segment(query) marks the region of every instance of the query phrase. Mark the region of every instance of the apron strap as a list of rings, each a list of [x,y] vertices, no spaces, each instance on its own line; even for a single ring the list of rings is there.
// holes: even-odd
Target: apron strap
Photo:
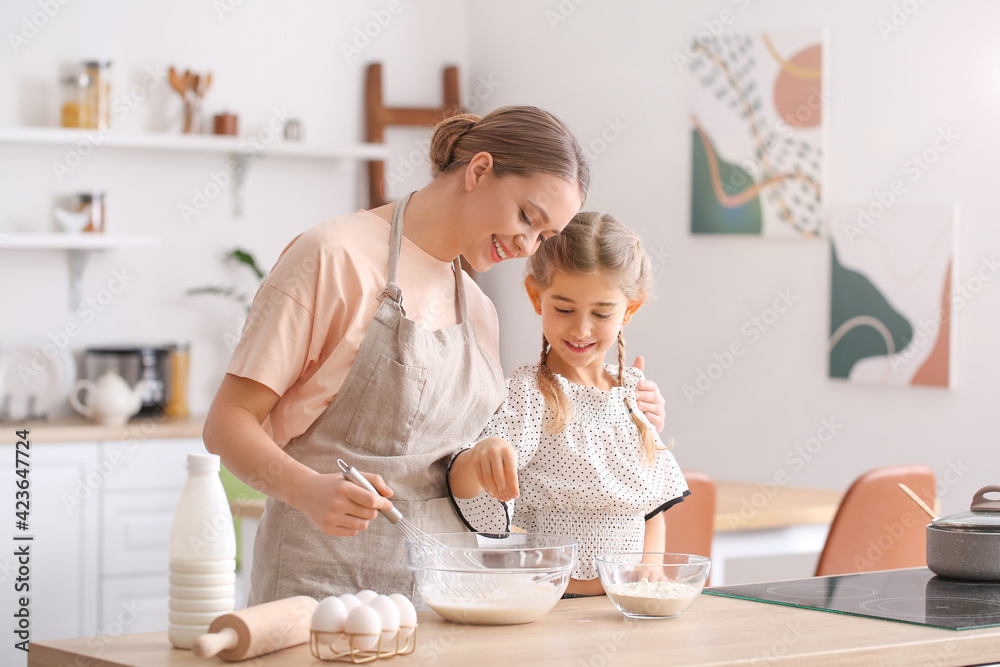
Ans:
[[[453,263],[456,277],[456,292],[460,310],[461,322],[465,323],[469,321],[469,316],[467,306],[466,295],[464,287],[464,272],[461,263],[461,257],[455,259]],[[475,332],[475,326],[471,327]]]
[[[402,304],[403,298],[401,289],[396,282],[398,263],[403,235],[403,212],[413,192],[402,197],[395,208],[393,214],[390,234],[387,279],[386,288],[376,297],[381,301],[388,300],[405,317],[406,313]],[[456,291],[460,315],[462,324],[469,322],[469,318],[462,267],[460,258],[456,258],[453,263],[456,281]]]
[[[388,266],[386,287],[378,296],[379,301],[388,300],[405,318],[405,310],[402,304],[403,295],[396,281],[398,262],[403,234],[403,211],[412,193],[408,193],[400,199],[394,210],[392,219],[389,246]]]

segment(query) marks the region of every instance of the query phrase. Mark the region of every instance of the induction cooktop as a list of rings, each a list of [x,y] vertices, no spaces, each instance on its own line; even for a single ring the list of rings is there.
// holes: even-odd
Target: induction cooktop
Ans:
[[[704,592],[708,594],[921,625],[956,630],[1000,626],[1000,582],[963,581],[936,576],[926,567],[810,578],[806,579],[706,588]]]

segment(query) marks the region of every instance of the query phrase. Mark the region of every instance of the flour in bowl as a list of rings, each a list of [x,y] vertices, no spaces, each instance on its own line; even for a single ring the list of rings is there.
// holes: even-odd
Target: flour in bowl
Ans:
[[[650,582],[645,578],[637,582],[607,585],[604,590],[624,612],[648,616],[676,616],[689,606],[700,592],[698,588],[678,582],[666,581]]]

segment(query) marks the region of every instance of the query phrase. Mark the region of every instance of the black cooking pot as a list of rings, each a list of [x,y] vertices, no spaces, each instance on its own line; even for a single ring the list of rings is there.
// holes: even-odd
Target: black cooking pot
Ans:
[[[977,492],[970,507],[971,511],[934,519],[927,527],[926,553],[927,567],[938,575],[957,579],[987,581],[1000,581],[1000,500],[987,498],[986,494],[1000,495],[1000,486],[987,486]]]

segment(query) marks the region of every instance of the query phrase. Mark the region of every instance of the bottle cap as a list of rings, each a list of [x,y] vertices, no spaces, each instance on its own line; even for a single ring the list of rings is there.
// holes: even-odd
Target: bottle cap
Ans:
[[[216,472],[220,471],[221,460],[218,455],[198,453],[189,453],[187,456],[187,468],[189,472],[199,471],[200,472]]]

